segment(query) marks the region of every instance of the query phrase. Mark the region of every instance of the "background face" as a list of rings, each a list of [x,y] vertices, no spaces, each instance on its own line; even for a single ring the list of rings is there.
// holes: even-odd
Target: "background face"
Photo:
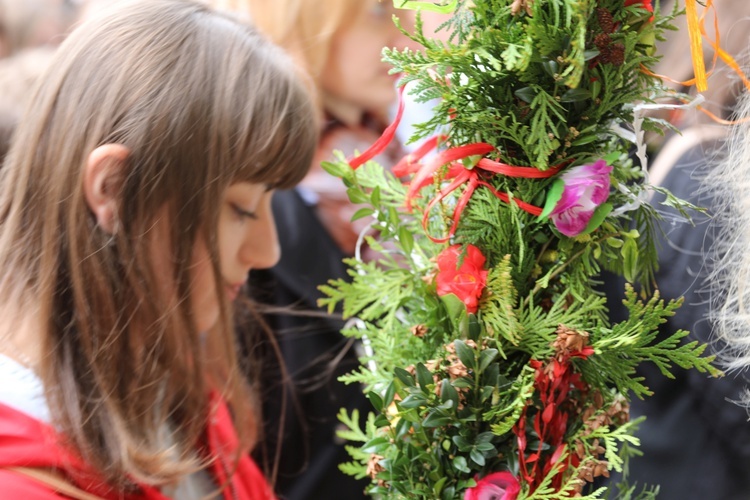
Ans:
[[[394,13],[403,19],[405,11],[395,9],[390,2],[379,2],[375,0],[366,0],[356,17],[341,27],[333,38],[329,55],[321,76],[321,85],[325,99],[343,102],[362,111],[385,117],[389,106],[396,100],[395,83],[397,76],[388,74],[390,66],[380,60],[383,47],[404,47],[408,41],[397,29],[392,20]]]

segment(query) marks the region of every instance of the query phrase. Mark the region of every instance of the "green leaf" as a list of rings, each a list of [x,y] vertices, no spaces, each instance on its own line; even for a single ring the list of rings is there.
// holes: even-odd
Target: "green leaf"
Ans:
[[[367,397],[370,401],[375,409],[379,411],[383,411],[384,409],[383,401],[380,395],[373,391],[367,392]]]
[[[627,239],[624,244],[622,249],[623,265],[623,273],[626,280],[631,283],[634,282],[638,274],[638,246],[636,241],[632,239]]]
[[[605,203],[596,208],[589,222],[584,230],[581,234],[588,234],[590,233],[599,227],[607,216],[611,212],[613,208],[612,204],[609,203]]]
[[[429,11],[444,14],[448,14],[453,12],[456,8],[458,4],[458,0],[452,0],[443,2],[428,0],[393,0],[393,6],[399,9]]]
[[[425,396],[421,394],[411,394],[396,404],[400,407],[407,409],[418,408],[427,405],[427,400]]]
[[[622,152],[618,151],[614,151],[601,158],[608,164],[606,165],[611,165],[617,161],[622,156]]]
[[[347,189],[347,194],[351,202],[355,204],[369,203],[369,198],[361,189],[354,187],[350,187],[352,188]]]
[[[622,248],[624,242],[621,238],[610,237],[605,240],[605,243],[609,246],[616,249]]]
[[[376,186],[372,191],[372,192],[370,196],[370,203],[374,206],[376,207],[380,205],[381,197],[381,190],[380,186]]]
[[[395,381],[391,381],[386,388],[383,400],[384,407],[388,407],[394,399],[396,391],[396,386],[394,382]]]
[[[513,94],[521,100],[527,103],[531,103],[536,95],[536,91],[531,87],[525,87],[515,91]]]
[[[498,355],[499,351],[493,348],[488,348],[481,351],[479,361],[479,371],[482,372],[495,360]]]
[[[408,372],[402,368],[396,367],[394,370],[394,375],[403,383],[408,387],[413,387],[415,384],[414,377]]]
[[[475,350],[467,345],[464,341],[460,340],[455,340],[454,344],[456,351],[456,353],[461,362],[468,368],[472,369],[476,367],[476,357]]]
[[[460,329],[461,324],[463,323],[468,313],[465,305],[456,295],[451,293],[452,294],[447,294],[440,297],[441,301],[445,306],[449,319],[456,329]]]
[[[398,233],[398,237],[402,248],[407,255],[411,253],[413,249],[414,245],[414,237],[412,231],[406,226],[401,226]]]
[[[595,141],[599,138],[597,135],[591,134],[585,134],[587,135],[582,135],[571,143],[572,146],[580,146],[584,145],[589,144]]]
[[[443,379],[441,383],[441,401],[452,401],[455,408],[459,402],[459,397],[457,392],[451,384],[449,379]]]
[[[546,219],[554,209],[559,200],[561,199],[564,191],[565,185],[564,181],[559,178],[553,182],[548,191],[547,194],[544,208],[542,212],[539,216],[540,221]]]
[[[434,485],[433,487],[433,491],[435,496],[435,498],[439,498],[441,492],[444,486],[448,479],[448,476],[444,476],[438,480]]]
[[[332,175],[336,177],[341,178],[351,173],[352,169],[348,164],[341,162],[337,162],[323,161],[320,166],[327,172]]]
[[[432,373],[421,363],[417,363],[416,368],[416,372],[417,380],[420,386],[424,392],[429,392],[427,388],[429,385],[434,384]]]
[[[485,466],[485,458],[481,452],[475,448],[473,448],[470,452],[470,457],[475,463],[481,467]]]
[[[472,313],[468,313],[468,337],[473,340],[478,341],[482,330],[482,326],[477,316]]]
[[[458,447],[459,451],[463,452],[467,451],[473,447],[472,443],[460,435],[452,436],[453,443]]]
[[[495,448],[492,444],[487,442],[482,442],[484,443],[477,443],[476,448],[478,451],[485,452],[493,451],[496,449]]]
[[[362,451],[366,453],[378,453],[382,451],[387,448],[390,444],[390,440],[385,437],[377,437],[364,444],[361,448]]]
[[[462,456],[456,456],[452,462],[453,468],[460,472],[467,473],[471,472],[467,464],[466,458]]]
[[[432,411],[425,419],[422,424],[425,427],[431,428],[434,427],[439,427],[451,423],[453,419],[449,416],[440,411]]]
[[[351,219],[352,222],[361,219],[365,217],[370,216],[375,213],[374,209],[367,207],[365,207],[360,209],[355,212]]]
[[[561,102],[580,102],[591,98],[591,93],[589,90],[577,88],[567,90],[561,97]]]
[[[470,388],[474,387],[471,381],[463,377],[457,379],[452,382],[452,385],[456,388],[461,389]]]

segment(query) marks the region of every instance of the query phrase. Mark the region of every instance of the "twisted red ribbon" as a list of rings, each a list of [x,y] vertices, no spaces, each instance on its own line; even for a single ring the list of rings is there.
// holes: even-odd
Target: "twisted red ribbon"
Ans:
[[[480,186],[488,188],[492,194],[506,203],[514,203],[523,210],[535,216],[539,216],[543,209],[500,192],[479,176],[481,171],[519,178],[540,179],[552,177],[560,171],[567,163],[542,171],[534,167],[514,166],[484,158],[488,154],[495,151],[495,147],[483,142],[451,147],[442,151],[425,163],[420,162],[427,154],[436,149],[440,143],[447,138],[442,135],[437,135],[425,141],[415,152],[405,156],[393,167],[392,172],[398,177],[414,174],[408,189],[406,199],[407,208],[411,209],[412,201],[423,187],[433,183],[436,172],[444,165],[450,165],[444,180],[454,179],[449,185],[440,189],[428,204],[423,214],[422,224],[426,234],[433,242],[444,243],[454,235],[461,216],[476,188]],[[467,186],[457,203],[452,216],[452,223],[447,235],[443,237],[433,237],[428,230],[429,215],[434,206],[445,198],[463,184]],[[382,152],[392,141],[402,118],[405,104],[403,96],[404,86],[399,87],[399,102],[396,117],[375,143],[362,154],[349,160],[349,164],[354,170]],[[473,156],[482,156],[472,167],[468,168],[459,162]]]

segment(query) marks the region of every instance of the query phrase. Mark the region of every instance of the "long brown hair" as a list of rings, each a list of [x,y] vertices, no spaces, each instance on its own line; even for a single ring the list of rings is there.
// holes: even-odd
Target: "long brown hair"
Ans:
[[[16,135],[0,180],[0,302],[8,304],[36,303],[42,320],[43,360],[40,372],[54,421],[81,455],[119,488],[127,485],[126,477],[152,484],[169,483],[206,463],[194,453],[207,419],[209,389],[220,390],[232,407],[245,452],[254,443],[255,409],[237,365],[230,307],[220,291],[224,305],[219,325],[205,337],[195,330],[190,307],[190,266],[194,242],[203,237],[212,257],[217,290],[221,291],[216,232],[223,190],[238,180],[287,188],[302,179],[310,166],[317,137],[311,101],[291,62],[253,29],[198,3],[179,0],[144,0],[121,7],[81,26],[64,42],[36,92]],[[89,153],[101,144],[120,143],[130,150],[119,196],[116,230],[110,236],[98,228],[83,195],[83,170]],[[156,244],[169,245],[178,306],[170,307],[153,260],[151,250]],[[156,241],[154,225],[165,208],[171,226],[168,241]]]

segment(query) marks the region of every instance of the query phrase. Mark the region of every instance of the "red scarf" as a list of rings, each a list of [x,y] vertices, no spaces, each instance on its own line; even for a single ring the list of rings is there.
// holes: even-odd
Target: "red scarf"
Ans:
[[[79,489],[106,500],[166,500],[169,498],[153,487],[140,485],[142,491],[137,494],[125,494],[114,491],[101,480],[97,480],[98,474],[78,457],[63,446],[61,436],[50,426],[8,406],[0,404],[0,489],[3,493],[3,498],[11,498],[35,500],[57,500],[61,498],[51,486],[8,469],[17,467],[52,469],[68,480]],[[206,431],[206,445],[211,456],[215,459],[209,471],[216,485],[225,485],[222,492],[225,500],[271,500],[275,498],[263,475],[255,463],[246,455],[242,456],[233,473],[228,479],[239,443],[227,405],[215,394],[211,394],[212,411]]]

